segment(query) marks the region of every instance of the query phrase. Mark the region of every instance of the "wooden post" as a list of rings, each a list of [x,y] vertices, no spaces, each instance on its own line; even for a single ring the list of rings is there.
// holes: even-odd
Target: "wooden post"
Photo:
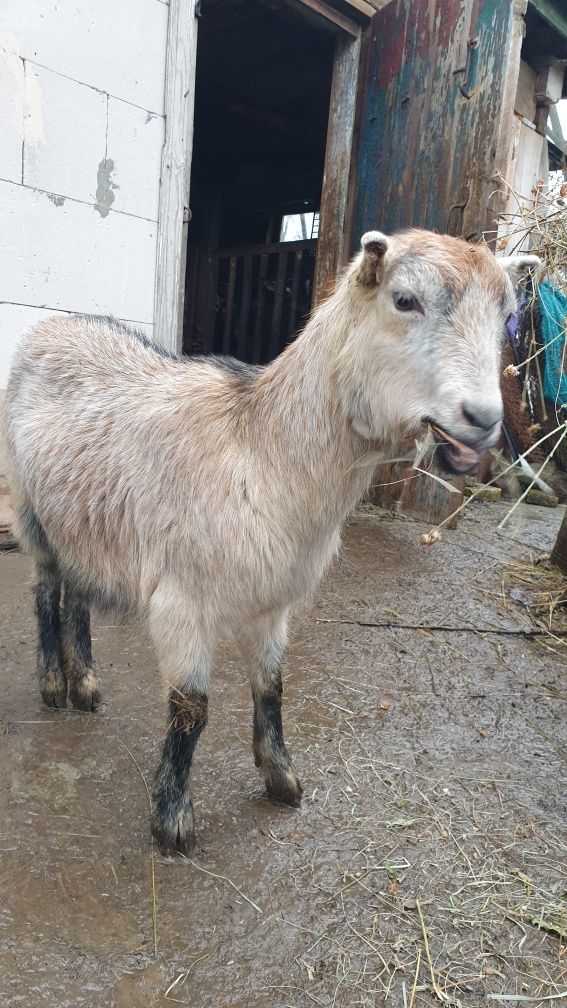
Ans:
[[[194,0],[170,0],[165,83],[165,138],[162,156],[156,258],[156,284],[154,298],[154,340],[174,352],[181,352],[182,342],[183,308],[187,238],[190,215],[188,206],[193,133],[197,29]]]
[[[554,547],[551,554],[551,561],[567,573],[567,511],[563,518],[563,520]]]
[[[313,294],[314,306],[328,293],[340,270],[350,255],[349,221],[347,212],[350,169],[353,142],[358,72],[361,45],[360,38],[345,34],[337,39],[331,89],[327,138]]]

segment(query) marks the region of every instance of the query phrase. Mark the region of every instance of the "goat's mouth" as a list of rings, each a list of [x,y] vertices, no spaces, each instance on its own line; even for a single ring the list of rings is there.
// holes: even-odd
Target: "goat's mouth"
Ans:
[[[468,473],[478,466],[481,456],[475,449],[459,440],[440,426],[433,420],[428,420],[430,426],[440,450],[445,467],[451,472],[458,474]]]

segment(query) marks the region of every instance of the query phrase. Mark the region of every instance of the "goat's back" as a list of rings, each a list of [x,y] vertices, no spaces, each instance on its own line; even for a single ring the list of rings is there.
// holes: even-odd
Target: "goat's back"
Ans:
[[[209,518],[221,489],[223,470],[232,482],[240,460],[225,449],[212,462],[211,446],[234,444],[229,431],[236,421],[239,394],[235,371],[203,359],[178,359],[156,348],[142,336],[109,319],[72,317],[47,319],[24,335],[15,357],[6,398],[6,432],[11,482],[20,533],[26,547],[33,552],[38,548],[37,522],[62,566],[101,585],[111,597],[126,596],[130,606],[150,597],[154,582],[175,559],[167,550],[191,550],[187,537],[200,545],[201,554],[215,551]],[[191,522],[183,521],[190,512]]]

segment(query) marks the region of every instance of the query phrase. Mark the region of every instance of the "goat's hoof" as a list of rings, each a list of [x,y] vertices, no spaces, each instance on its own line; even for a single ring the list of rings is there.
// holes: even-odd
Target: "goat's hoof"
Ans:
[[[91,671],[79,679],[71,679],[69,690],[69,697],[73,707],[79,710],[90,712],[94,712],[99,709],[101,701],[101,695],[96,677]]]
[[[297,776],[293,770],[288,770],[283,774],[267,779],[266,784],[268,798],[273,802],[296,807],[300,807],[303,788]]]
[[[178,853],[187,857],[192,854],[196,846],[195,825],[192,803],[190,802],[176,811],[172,809],[170,814],[162,815],[154,808],[152,812],[151,825],[152,835],[161,854],[165,856],[172,856]]]
[[[45,705],[51,708],[60,709],[65,709],[67,702],[67,681],[63,673],[59,670],[55,671],[51,671],[40,678],[40,690],[42,699]]]

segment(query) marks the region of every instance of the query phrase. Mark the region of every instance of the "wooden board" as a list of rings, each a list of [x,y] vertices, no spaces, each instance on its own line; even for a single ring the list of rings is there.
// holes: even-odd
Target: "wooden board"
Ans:
[[[181,351],[182,343],[185,272],[189,219],[189,193],[193,132],[197,31],[194,0],[170,0],[165,85],[165,140],[162,154],[157,243],[154,319],[156,341],[176,352]]]
[[[337,41],[330,100],[329,124],[327,137],[313,297],[313,305],[317,304],[328,292],[349,255],[350,233],[348,214],[348,200],[356,105],[358,70],[360,55],[360,39],[347,37]]]
[[[442,476],[454,485],[458,492],[452,493],[436,481],[428,477],[415,474],[405,463],[396,463],[386,466],[378,466],[375,472],[369,497],[371,502],[388,509],[397,510],[402,514],[417,520],[426,522],[433,527],[446,520],[463,502],[464,476]],[[451,519],[446,527],[455,528],[458,522],[458,516]]]
[[[475,239],[488,231],[494,232],[494,220],[503,204],[497,173],[506,176],[509,163],[514,106],[520,62],[525,0],[509,3],[490,0],[399,0],[386,6],[373,17],[363,39],[367,55],[364,78],[361,82],[362,105],[357,174],[355,245],[363,232],[374,226],[386,232],[409,226],[423,227]]]
[[[567,573],[567,512],[564,516],[551,556],[551,561]]]

